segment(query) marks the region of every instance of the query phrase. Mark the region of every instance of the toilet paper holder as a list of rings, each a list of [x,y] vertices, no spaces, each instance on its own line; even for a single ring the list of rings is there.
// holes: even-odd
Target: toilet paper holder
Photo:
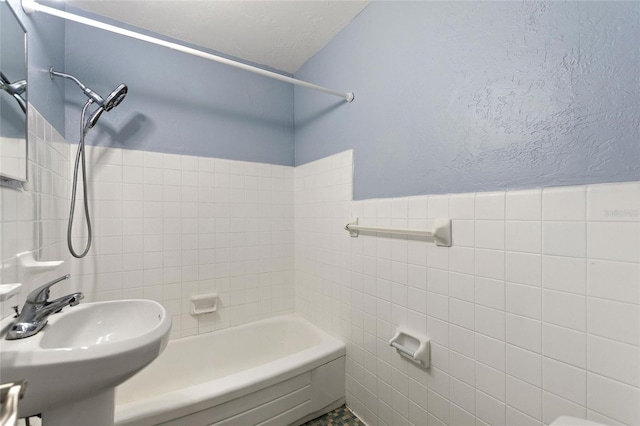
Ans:
[[[401,355],[424,368],[430,368],[430,340],[427,338],[411,331],[402,328],[398,328],[393,338],[389,340],[389,345],[395,348]]]

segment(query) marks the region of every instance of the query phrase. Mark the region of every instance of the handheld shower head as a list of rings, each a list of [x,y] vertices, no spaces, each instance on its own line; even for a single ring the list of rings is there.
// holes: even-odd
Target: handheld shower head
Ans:
[[[87,121],[85,125],[85,131],[86,131],[94,127],[97,122],[104,111],[109,111],[119,105],[124,99],[128,91],[128,87],[124,84],[120,84],[115,90],[110,93],[108,97],[104,100],[103,104],[96,109]]]
[[[119,105],[124,99],[128,91],[128,87],[124,84],[120,84],[116,89],[109,94],[101,106],[106,110],[104,111],[109,111]]]
[[[93,128],[99,119],[101,115],[105,110],[105,108],[101,106],[93,112],[93,113],[87,121],[84,128],[84,131],[87,132],[88,130]]]

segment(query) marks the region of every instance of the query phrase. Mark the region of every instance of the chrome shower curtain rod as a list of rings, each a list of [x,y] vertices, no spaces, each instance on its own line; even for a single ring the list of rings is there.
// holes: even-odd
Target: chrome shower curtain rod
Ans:
[[[352,102],[355,95],[351,92],[344,93],[311,83],[245,64],[178,44],[179,43],[168,42],[160,39],[84,17],[39,4],[34,0],[21,0],[22,7],[27,14],[39,12],[65,19],[108,31],[175,50],[231,66],[281,81],[292,84],[316,90],[342,98],[347,102]]]

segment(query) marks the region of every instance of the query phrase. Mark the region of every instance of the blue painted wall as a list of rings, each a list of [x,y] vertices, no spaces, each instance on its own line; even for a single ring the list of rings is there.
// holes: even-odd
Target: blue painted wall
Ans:
[[[23,11],[19,0],[7,0],[23,25],[27,29],[28,39],[28,100],[60,133],[64,134],[65,123],[64,104],[64,87],[61,83],[51,81],[48,72],[49,66],[63,67],[65,58],[65,23],[60,19],[40,14],[27,15]]]
[[[293,89],[290,85],[217,63],[68,21],[66,28],[66,49],[65,70],[105,97],[121,82],[128,85],[129,93],[121,105],[102,116],[98,124],[88,135],[86,142],[92,144],[169,153],[209,156],[292,166],[294,153],[293,112]],[[86,99],[73,83],[68,81],[66,93],[66,138],[71,141],[78,141],[80,111]]]
[[[640,123],[638,103],[640,96],[640,2],[385,2],[372,2],[353,22],[296,73],[296,77],[341,90],[355,91],[356,99],[353,104],[343,104],[326,95],[295,88],[296,166],[346,149],[355,148],[355,199],[382,197],[640,180]]]

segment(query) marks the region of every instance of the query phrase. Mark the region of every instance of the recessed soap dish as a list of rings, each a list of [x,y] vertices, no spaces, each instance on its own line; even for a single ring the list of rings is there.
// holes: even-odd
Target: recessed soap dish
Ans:
[[[198,315],[215,312],[217,308],[218,295],[214,293],[209,294],[197,295],[191,296],[191,315]]]

